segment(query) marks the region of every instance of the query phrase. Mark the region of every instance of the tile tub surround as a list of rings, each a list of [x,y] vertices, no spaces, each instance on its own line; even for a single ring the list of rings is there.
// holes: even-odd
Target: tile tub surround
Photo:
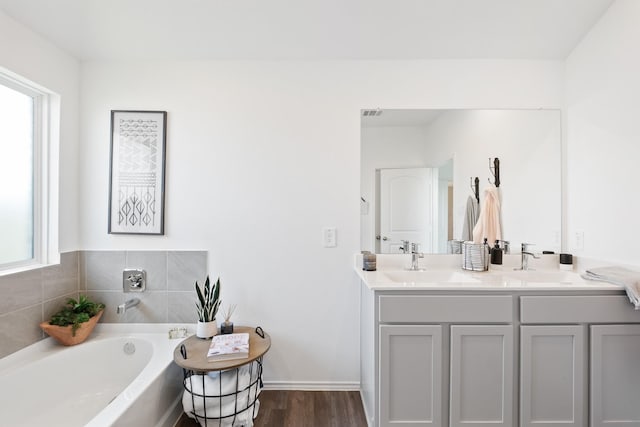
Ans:
[[[0,277],[0,358],[5,356],[38,341],[47,336],[39,329],[39,323],[49,318],[65,304],[68,297],[77,298],[79,290],[79,252],[68,252],[61,254],[60,264],[8,275]]]
[[[79,258],[80,266],[80,292],[86,292],[90,297],[108,305],[101,321],[107,323],[169,323],[173,322],[190,323],[197,321],[195,306],[196,297],[193,283],[205,281],[207,270],[207,251],[82,251]],[[124,293],[122,287],[122,271],[126,268],[134,268],[145,269],[147,276],[146,291],[141,293]],[[116,314],[116,306],[133,297],[141,299],[140,304],[121,315]]]
[[[196,280],[200,283],[206,279],[207,271],[207,251],[76,251],[61,254],[61,264],[0,277],[0,358],[10,354],[46,337],[38,325],[60,309],[70,297],[78,299],[79,293],[85,293],[95,300],[106,304],[107,308],[101,320],[102,323],[194,323],[198,320],[194,306],[196,297],[193,287]],[[124,293],[122,287],[122,272],[123,268],[140,268],[147,271],[147,290],[142,293]],[[116,306],[133,297],[140,298],[141,304],[122,315],[116,315]]]

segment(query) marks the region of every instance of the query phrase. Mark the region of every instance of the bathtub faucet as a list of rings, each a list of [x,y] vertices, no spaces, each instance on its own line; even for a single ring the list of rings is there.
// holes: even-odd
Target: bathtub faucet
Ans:
[[[117,314],[122,314],[126,312],[129,309],[133,307],[138,305],[140,302],[139,298],[134,298],[129,300],[128,300],[124,303],[119,305],[117,308]]]

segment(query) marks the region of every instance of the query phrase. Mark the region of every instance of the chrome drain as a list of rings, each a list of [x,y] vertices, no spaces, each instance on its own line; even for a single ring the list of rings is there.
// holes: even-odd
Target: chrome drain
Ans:
[[[130,342],[128,342],[124,344],[123,349],[124,353],[128,355],[131,355],[135,353],[136,349],[134,343]]]

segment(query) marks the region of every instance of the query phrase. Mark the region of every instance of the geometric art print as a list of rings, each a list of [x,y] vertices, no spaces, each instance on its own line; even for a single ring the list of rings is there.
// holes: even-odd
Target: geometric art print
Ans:
[[[166,112],[158,111],[112,111],[111,124],[111,167],[109,233],[154,234],[163,234],[164,186],[164,168],[166,137]]]

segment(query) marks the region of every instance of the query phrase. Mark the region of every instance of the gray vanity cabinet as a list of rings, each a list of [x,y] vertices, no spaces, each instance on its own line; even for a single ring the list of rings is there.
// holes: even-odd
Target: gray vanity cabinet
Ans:
[[[361,377],[362,399],[370,427],[493,427],[640,427],[640,311],[634,309],[621,291],[599,290],[473,291],[373,291],[363,283],[361,294]]]
[[[521,427],[531,427],[543,425],[547,427],[582,427],[586,425],[584,415],[587,393],[585,378],[587,356],[586,352],[585,327],[580,325],[549,325],[547,326],[521,326],[520,341],[520,377]]]
[[[619,324],[617,325],[592,325],[590,329],[591,335],[591,366],[590,373],[591,385],[590,389],[591,403],[591,427],[605,426],[610,427],[640,427],[640,325]]]
[[[467,426],[500,427],[513,425],[513,400],[514,364],[513,325],[451,325],[449,335],[450,349],[443,348],[443,327],[439,325],[381,325],[379,330],[380,348],[380,426],[442,426],[442,391],[443,372],[448,365],[450,373],[450,383],[443,390],[449,389],[450,426],[455,427]],[[450,354],[449,360],[443,360],[442,354]]]
[[[441,426],[442,344],[442,328],[437,325],[381,325],[379,329],[380,347],[379,357],[380,369],[380,427],[394,426],[413,427]]]
[[[522,325],[521,330],[521,417],[523,427],[533,425],[558,426],[623,427],[640,427],[640,311],[634,310],[625,295],[596,295],[548,296],[521,296],[521,322],[525,324],[542,324],[538,326]],[[587,347],[585,341],[588,333],[590,343]]]
[[[514,357],[513,330],[513,298],[509,295],[446,295],[412,294],[405,292],[378,294],[374,300],[377,307],[378,343],[378,368],[379,376],[377,404],[379,417],[376,427],[401,426],[405,427],[482,426],[513,426],[513,375]]]
[[[514,365],[513,325],[452,325],[450,336],[451,343],[450,366],[450,427],[471,427],[475,426],[494,427],[513,426],[513,399]]]

